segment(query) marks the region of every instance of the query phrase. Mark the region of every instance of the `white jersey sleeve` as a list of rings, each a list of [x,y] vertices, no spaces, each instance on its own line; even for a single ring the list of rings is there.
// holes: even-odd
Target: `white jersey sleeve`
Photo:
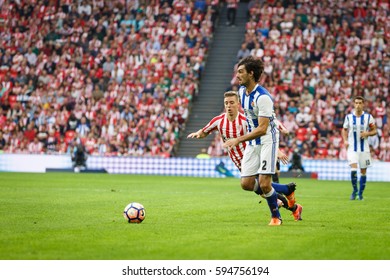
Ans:
[[[256,102],[259,109],[258,113],[258,117],[265,117],[269,118],[273,116],[273,102],[270,96],[266,95],[262,95],[257,98]]]

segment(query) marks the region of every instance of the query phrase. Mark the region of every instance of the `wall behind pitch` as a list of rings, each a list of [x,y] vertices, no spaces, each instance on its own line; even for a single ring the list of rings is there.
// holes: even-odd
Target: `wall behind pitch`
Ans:
[[[178,176],[213,177],[226,177],[215,170],[216,165],[222,161],[235,177],[239,177],[239,172],[229,158],[198,159],[190,158],[171,158],[167,159],[159,158],[114,157],[109,157],[89,156],[87,163],[88,168],[93,169],[105,169],[108,173],[117,174],[148,174]],[[14,154],[0,154],[0,172],[46,172],[46,168],[56,168],[61,169],[72,168],[70,156],[66,155],[36,155]],[[314,172],[318,173],[318,179],[323,180],[350,180],[350,172],[349,167],[346,161],[328,160],[304,160],[303,163],[306,172]],[[390,182],[390,172],[385,172],[390,169],[390,162],[374,162],[374,166],[368,170],[368,181],[386,181]],[[288,166],[281,165],[281,172],[288,170]]]

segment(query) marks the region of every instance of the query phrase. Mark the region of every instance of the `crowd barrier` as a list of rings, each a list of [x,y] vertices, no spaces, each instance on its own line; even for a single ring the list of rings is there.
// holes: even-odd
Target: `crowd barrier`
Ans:
[[[226,177],[217,167],[223,163],[225,169],[229,171],[230,176],[239,177],[239,172],[229,158],[196,159],[194,158],[162,158],[112,157],[90,156],[87,161],[87,168],[93,170],[105,170],[111,174],[143,174],[177,176],[212,177]],[[59,171],[72,168],[72,163],[69,155],[36,155],[14,154],[0,154],[0,172],[39,172],[44,173],[48,169],[53,170],[58,169]],[[350,170],[346,161],[330,160],[304,160],[303,165],[306,172],[317,173],[318,180],[350,180]],[[373,166],[368,171],[368,181],[385,181],[390,182],[390,162],[374,162]],[[288,166],[281,164],[281,171],[284,172],[288,171]]]

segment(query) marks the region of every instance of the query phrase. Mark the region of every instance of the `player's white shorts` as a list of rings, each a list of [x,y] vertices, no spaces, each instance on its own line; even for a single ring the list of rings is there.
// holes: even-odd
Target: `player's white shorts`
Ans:
[[[279,142],[275,143],[268,143],[260,145],[252,146],[254,145],[247,145],[245,149],[241,165],[241,177],[245,177],[252,176],[260,174],[273,174],[276,172],[277,152],[279,146]]]
[[[349,165],[354,164],[358,164],[359,168],[364,168],[362,169],[368,168],[372,166],[372,162],[370,153],[366,152],[360,152],[348,151],[347,153],[348,163]]]

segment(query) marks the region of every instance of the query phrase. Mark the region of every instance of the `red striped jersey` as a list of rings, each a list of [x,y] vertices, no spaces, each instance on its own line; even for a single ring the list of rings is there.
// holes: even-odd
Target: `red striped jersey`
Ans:
[[[204,133],[208,134],[216,130],[220,133],[224,143],[231,138],[236,138],[243,135],[247,132],[247,123],[245,115],[239,112],[234,122],[229,120],[226,113],[222,113],[221,115],[215,117],[202,129]],[[241,163],[246,145],[247,143],[243,142],[228,151],[230,157],[239,170],[241,170]]]

